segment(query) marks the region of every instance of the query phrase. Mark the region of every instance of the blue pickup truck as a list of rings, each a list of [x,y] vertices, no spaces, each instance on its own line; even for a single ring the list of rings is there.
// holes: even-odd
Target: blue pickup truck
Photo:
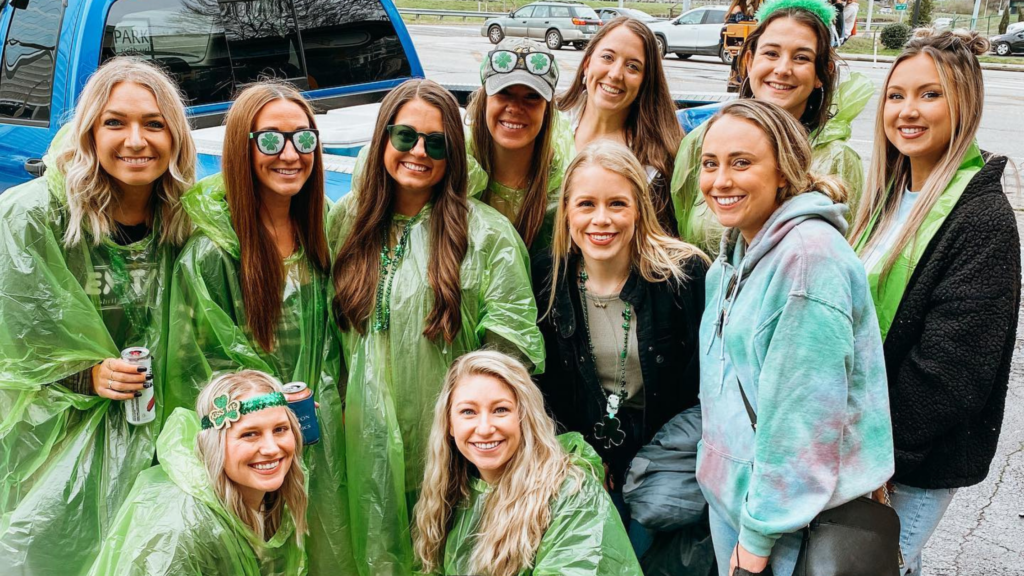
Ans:
[[[218,171],[223,117],[237,88],[262,77],[285,79],[300,87],[317,108],[331,195],[336,197],[348,191],[354,155],[368,138],[379,102],[390,89],[411,77],[424,77],[411,39],[392,0],[0,0],[0,35],[3,39],[0,75],[0,192],[43,173],[41,159],[57,130],[71,117],[78,95],[92,72],[106,60],[118,55],[132,54],[157,62],[173,76],[187,98],[197,144],[201,176]]]

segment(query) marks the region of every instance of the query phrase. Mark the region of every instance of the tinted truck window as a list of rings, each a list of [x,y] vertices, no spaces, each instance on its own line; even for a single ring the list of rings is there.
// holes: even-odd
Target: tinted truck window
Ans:
[[[50,107],[57,42],[64,8],[62,0],[33,0],[27,8],[14,10],[3,48],[3,67],[0,73],[0,120],[12,119],[35,123],[48,124],[50,117]]]
[[[111,7],[104,33],[102,60],[124,54],[132,54],[157,61],[174,76],[192,106],[225,101],[242,85],[264,78],[286,79],[303,90],[334,87],[400,78],[411,74],[410,65],[394,28],[378,0],[120,0]]]

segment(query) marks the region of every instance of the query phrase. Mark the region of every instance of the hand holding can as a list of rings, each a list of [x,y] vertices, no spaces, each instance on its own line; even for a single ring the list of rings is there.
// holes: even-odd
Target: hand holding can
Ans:
[[[284,393],[289,406],[295,414],[300,425],[304,445],[311,445],[320,441],[320,431],[313,398],[312,392],[304,382],[293,382],[284,385]]]
[[[140,393],[126,402],[126,414],[128,422],[135,425],[146,424],[155,420],[155,399],[153,385],[152,356],[146,347],[130,347],[121,352],[122,360],[134,366],[146,376]]]

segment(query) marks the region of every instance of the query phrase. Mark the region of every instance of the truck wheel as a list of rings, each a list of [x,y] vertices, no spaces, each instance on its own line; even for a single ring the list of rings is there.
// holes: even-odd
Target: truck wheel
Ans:
[[[492,44],[497,44],[501,42],[504,38],[504,34],[500,26],[494,25],[489,28],[488,33],[488,38]]]
[[[545,36],[546,44],[549,49],[556,50],[560,49],[562,45],[562,36],[558,30],[549,30]]]
[[[719,56],[721,61],[728,65],[731,65],[733,60],[733,55],[724,45],[720,46]]]
[[[573,47],[577,50],[581,51],[585,50],[587,46],[587,42],[573,42]]]
[[[997,55],[1002,56],[1009,56],[1011,51],[1009,43],[1000,43],[995,47],[995,51]]]

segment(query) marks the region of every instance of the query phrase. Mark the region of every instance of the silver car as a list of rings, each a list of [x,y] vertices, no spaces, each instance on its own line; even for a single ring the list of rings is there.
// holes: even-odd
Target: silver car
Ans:
[[[662,55],[674,53],[682,60],[694,55],[703,55],[718,56],[724,63],[731,63],[732,55],[722,45],[722,31],[729,7],[722,5],[705,6],[691,10],[672,20],[653,23],[649,25],[656,38]]]
[[[592,36],[597,33],[602,22],[595,11],[588,6],[580,3],[558,2],[536,2],[513,11],[506,16],[489,19],[481,27],[481,35],[487,37],[493,44],[497,44],[506,37],[527,37],[542,41],[552,50],[560,49],[563,45],[571,44],[578,49],[583,49]]]

